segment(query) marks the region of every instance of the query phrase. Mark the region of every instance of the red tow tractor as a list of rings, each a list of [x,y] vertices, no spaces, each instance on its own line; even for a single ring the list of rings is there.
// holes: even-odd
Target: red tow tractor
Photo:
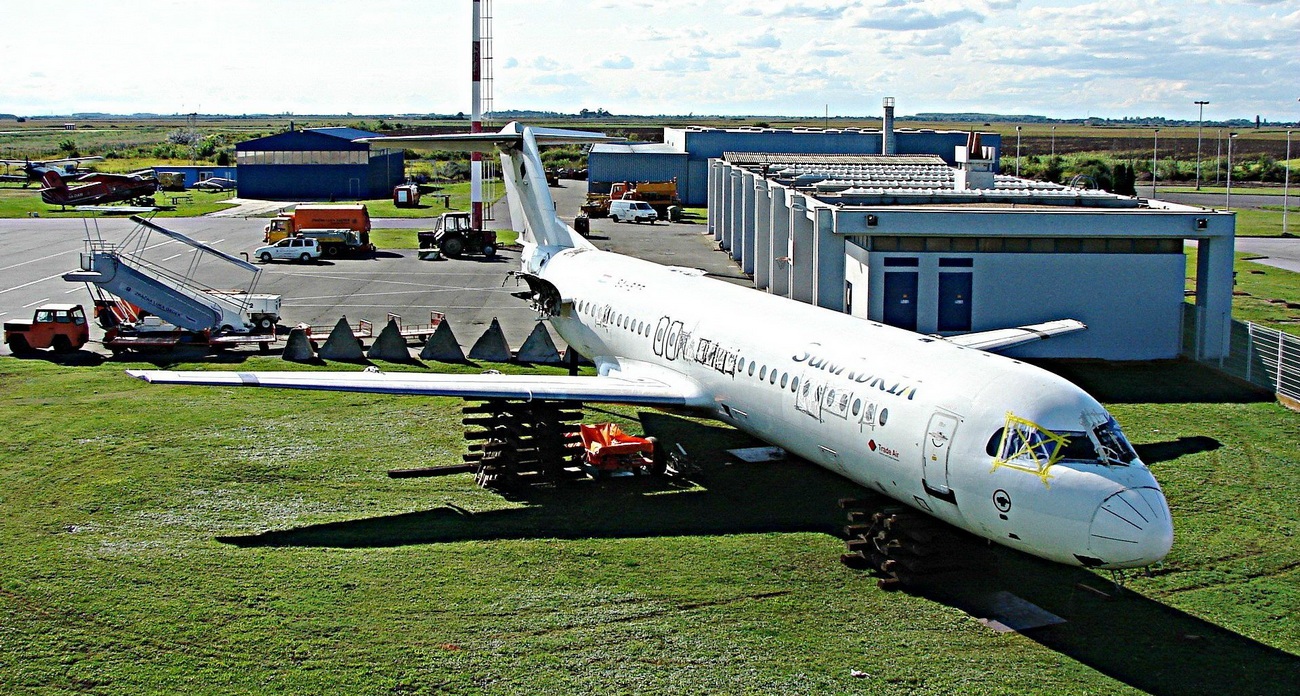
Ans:
[[[60,304],[47,304],[35,309],[33,319],[4,322],[4,341],[15,355],[25,355],[39,349],[51,349],[57,353],[66,353],[79,350],[89,341],[89,331],[85,313],[82,305]]]

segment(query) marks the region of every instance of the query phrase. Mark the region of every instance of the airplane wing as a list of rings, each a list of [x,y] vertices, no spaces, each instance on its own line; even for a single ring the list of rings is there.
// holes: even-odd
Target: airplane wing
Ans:
[[[445,396],[478,399],[552,400],[660,406],[688,406],[699,400],[699,388],[686,384],[671,384],[654,379],[622,377],[482,374],[478,375],[414,373],[387,373],[376,371],[342,372],[291,371],[252,372],[127,370],[128,375],[150,383],[213,386],[239,386],[433,396]]]
[[[966,347],[989,351],[995,351],[1086,329],[1086,324],[1072,319],[1065,319],[1036,324],[953,336],[939,337],[949,342]]]

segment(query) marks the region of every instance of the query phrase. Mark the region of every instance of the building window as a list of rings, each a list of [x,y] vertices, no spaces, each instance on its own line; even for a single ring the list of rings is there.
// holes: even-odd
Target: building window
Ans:
[[[1181,254],[1184,241],[1180,238],[1111,238],[1089,237],[913,237],[859,236],[847,238],[851,243],[875,252],[982,253],[1090,253],[1135,254]],[[886,257],[886,265],[903,265],[892,262]]]

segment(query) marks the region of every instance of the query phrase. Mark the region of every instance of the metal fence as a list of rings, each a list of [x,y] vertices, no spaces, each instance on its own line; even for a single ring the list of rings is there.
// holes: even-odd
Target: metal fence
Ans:
[[[1227,357],[1199,360],[1223,371],[1291,399],[1300,400],[1300,337],[1248,322],[1241,322],[1234,320],[1231,325],[1229,353]],[[1195,305],[1186,304],[1184,310],[1183,351],[1185,355],[1195,358],[1202,353],[1195,343],[1200,316]]]

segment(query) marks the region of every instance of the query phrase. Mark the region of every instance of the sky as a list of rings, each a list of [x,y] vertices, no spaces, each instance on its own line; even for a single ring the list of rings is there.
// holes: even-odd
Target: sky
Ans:
[[[603,109],[616,114],[879,116],[883,96],[896,97],[898,115],[928,112],[983,112],[1067,118],[1145,116],[1196,119],[1195,100],[1208,100],[1206,120],[1261,117],[1275,121],[1300,121],[1300,0],[856,0],[592,0],[588,1],[490,0],[493,30],[493,104],[497,110],[530,109],[566,112]],[[0,112],[32,116],[83,112],[363,114],[470,113],[470,0],[57,0],[0,0]]]

